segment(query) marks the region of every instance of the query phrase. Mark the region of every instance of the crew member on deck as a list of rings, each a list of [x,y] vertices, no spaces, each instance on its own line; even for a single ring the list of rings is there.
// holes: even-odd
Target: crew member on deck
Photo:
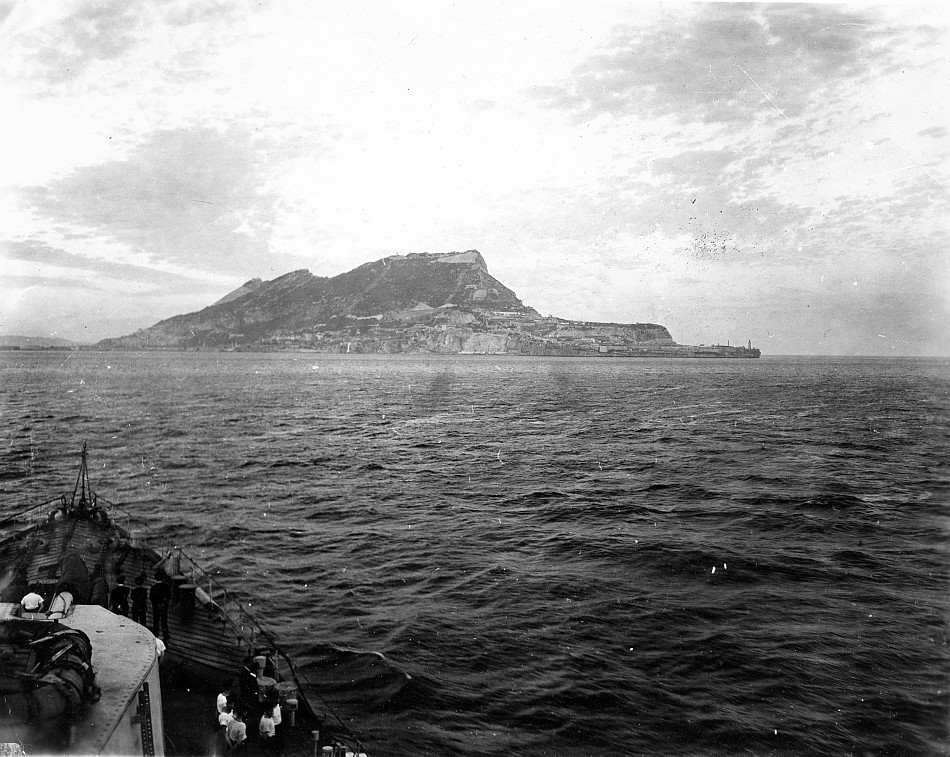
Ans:
[[[220,688],[216,698],[216,711],[215,715],[218,725],[227,724],[221,722],[221,715],[227,712],[230,716],[231,705],[230,698],[230,693],[231,687],[229,683],[225,682]]]
[[[146,575],[144,571],[135,578],[135,587],[131,589],[130,595],[131,599],[131,616],[132,620],[142,625],[147,627],[147,617],[148,591],[144,585]]]
[[[232,719],[226,727],[226,740],[229,751],[233,753],[241,749],[246,739],[246,726],[240,712],[234,711]]]
[[[92,580],[90,590],[90,597],[89,604],[98,605],[106,609],[110,607],[108,584],[103,574],[102,565],[96,565],[92,575]]]
[[[43,597],[35,592],[30,592],[23,597],[20,602],[22,614],[30,615],[31,616],[40,613],[44,602]]]
[[[122,574],[117,577],[117,585],[113,588],[110,596],[111,608],[112,612],[120,615],[129,616],[129,601],[130,589],[124,584],[125,578]]]
[[[225,730],[233,718],[233,710],[230,705],[226,705],[225,709],[218,714],[217,721],[219,727],[223,726]]]
[[[258,741],[261,751],[266,753],[270,753],[274,747],[275,725],[271,709],[265,709],[259,723],[259,730]]]
[[[251,716],[260,712],[259,689],[259,684],[257,676],[258,662],[252,657],[247,657],[238,678],[238,694],[240,702],[240,709]]]
[[[156,637],[162,634],[167,641],[169,635],[167,613],[171,595],[171,589],[164,580],[165,572],[158,568],[155,573],[155,582],[151,588],[149,594],[151,600],[153,613],[153,632]]]
[[[218,714],[219,714],[227,709],[230,692],[230,685],[225,682],[221,687],[216,699],[216,706]]]
[[[278,700],[273,705],[271,712],[271,716],[275,726],[274,753],[279,756],[282,752],[283,748],[284,729],[282,725],[282,711]]]
[[[264,659],[263,676],[277,680],[277,669],[270,649],[265,649],[263,652]]]
[[[232,709],[229,704],[225,710],[219,713],[217,721],[215,747],[214,753],[217,757],[221,757],[229,752],[229,743],[227,735],[228,726],[233,718]]]

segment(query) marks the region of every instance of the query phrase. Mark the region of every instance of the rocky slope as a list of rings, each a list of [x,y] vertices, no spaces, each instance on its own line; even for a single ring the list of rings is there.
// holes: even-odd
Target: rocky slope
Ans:
[[[268,282],[254,279],[200,312],[174,317],[131,335],[98,343],[97,349],[240,350],[306,349],[324,352],[525,354],[530,355],[627,355],[672,354],[686,349],[675,344],[665,327],[655,324],[612,324],[581,322],[542,316],[521,301],[516,294],[490,275],[481,253],[474,250],[442,254],[426,253],[387,257],[331,278],[314,276],[306,270],[295,271]]]

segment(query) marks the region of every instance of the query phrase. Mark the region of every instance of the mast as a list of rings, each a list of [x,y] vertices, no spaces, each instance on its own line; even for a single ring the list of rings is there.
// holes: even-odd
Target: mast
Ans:
[[[81,464],[72,495],[69,507],[70,511],[75,510],[84,511],[90,509],[93,503],[94,498],[89,481],[87,465],[87,446],[84,441],[81,456]],[[78,504],[76,501],[77,492],[79,496]]]

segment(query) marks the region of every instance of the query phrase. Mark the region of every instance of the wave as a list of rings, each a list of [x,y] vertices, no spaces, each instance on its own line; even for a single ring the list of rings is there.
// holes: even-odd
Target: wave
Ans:
[[[823,511],[838,511],[847,510],[861,506],[865,504],[861,498],[853,495],[842,493],[828,493],[819,495],[805,500],[799,503],[798,507],[808,509]]]
[[[73,486],[75,452],[88,436],[95,483],[109,499],[150,517],[159,540],[183,545],[289,643],[298,666],[348,723],[371,723],[373,754],[548,755],[628,754],[939,754],[947,752],[946,691],[935,672],[950,669],[946,646],[946,481],[942,478],[947,378],[943,363],[834,360],[709,361],[513,359],[494,371],[498,358],[324,358],[333,368],[319,373],[287,356],[137,355],[101,401],[70,384],[38,353],[29,372],[0,369],[11,400],[0,419],[10,444],[0,455],[0,482],[18,501],[54,483]],[[70,381],[94,366],[79,352],[70,361]],[[868,401],[874,402],[876,436],[868,431]],[[168,371],[171,358],[186,369]]]
[[[335,707],[345,706],[349,709],[356,707],[369,712],[398,709],[399,698],[408,696],[403,693],[410,686],[418,687],[411,676],[392,664],[382,653],[327,645],[316,645],[303,651],[302,656],[306,661],[300,668],[304,680],[319,683],[319,697]],[[308,690],[318,691],[312,683]]]

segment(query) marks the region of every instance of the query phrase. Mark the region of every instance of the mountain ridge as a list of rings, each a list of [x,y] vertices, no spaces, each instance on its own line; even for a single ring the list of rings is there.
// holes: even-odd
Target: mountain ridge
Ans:
[[[200,311],[171,317],[131,335],[100,341],[95,349],[271,351],[289,349],[325,352],[471,354],[673,356],[758,357],[757,350],[730,347],[694,348],[677,345],[663,325],[648,323],[617,324],[575,321],[540,314],[489,273],[487,263],[478,250],[458,252],[394,254],[332,277],[320,277],[303,268],[267,281],[252,279]],[[703,354],[688,354],[688,350],[708,350]]]

